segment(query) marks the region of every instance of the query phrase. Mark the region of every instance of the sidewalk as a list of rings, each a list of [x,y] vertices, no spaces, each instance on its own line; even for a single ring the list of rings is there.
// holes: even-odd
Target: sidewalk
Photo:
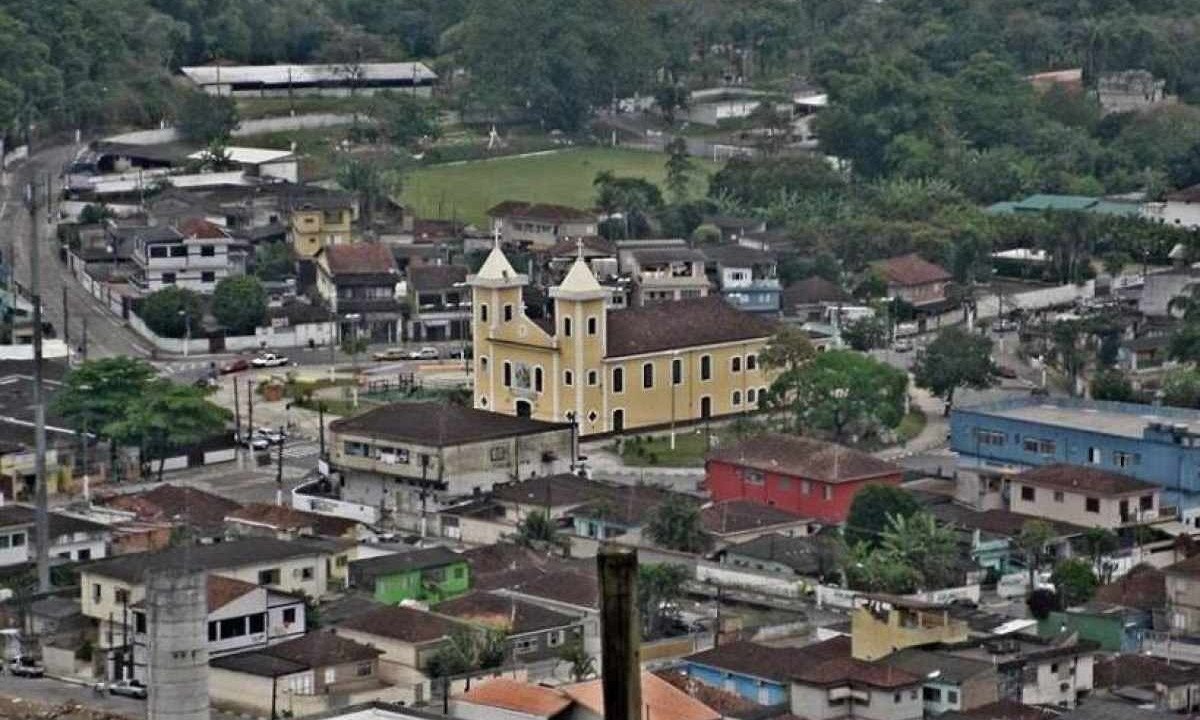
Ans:
[[[946,444],[946,437],[949,430],[948,418],[943,415],[944,405],[942,400],[934,396],[926,389],[914,386],[911,390],[911,404],[921,409],[925,414],[926,424],[918,435],[903,445],[884,449],[873,454],[880,459],[893,460],[915,454],[926,452],[940,447]]]

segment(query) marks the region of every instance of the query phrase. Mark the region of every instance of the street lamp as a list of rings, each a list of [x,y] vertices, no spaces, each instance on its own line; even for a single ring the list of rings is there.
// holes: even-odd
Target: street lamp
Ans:
[[[185,331],[184,358],[188,357],[191,337],[191,331],[190,314],[185,309],[181,309],[176,313],[183,318],[185,323]]]

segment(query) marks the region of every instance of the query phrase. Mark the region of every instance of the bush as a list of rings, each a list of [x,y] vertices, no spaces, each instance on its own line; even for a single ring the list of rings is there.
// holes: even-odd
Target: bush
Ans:
[[[144,298],[137,310],[138,314],[150,330],[162,337],[184,338],[189,328],[193,337],[203,334],[203,300],[196,292],[173,286],[161,289]]]
[[[217,285],[213,294],[212,311],[217,321],[231,334],[244,335],[252,334],[263,323],[266,313],[266,294],[259,280],[253,276],[235,276],[222,279]]]

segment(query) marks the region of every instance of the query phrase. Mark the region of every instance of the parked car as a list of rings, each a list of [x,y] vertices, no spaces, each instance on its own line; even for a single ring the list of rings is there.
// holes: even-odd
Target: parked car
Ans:
[[[437,359],[440,357],[440,353],[437,348],[430,346],[426,346],[410,353],[410,359],[422,360],[425,359]]]
[[[244,358],[239,357],[230,360],[222,364],[219,368],[220,374],[230,374],[246,370],[251,367],[250,362]]]
[[[373,354],[372,358],[377,361],[395,361],[409,359],[412,353],[401,348],[391,348]]]
[[[255,437],[265,439],[271,445],[279,445],[284,443],[288,437],[286,431],[279,429],[273,429],[266,427],[260,427],[255,430]]]
[[[904,353],[911,352],[914,348],[912,341],[907,339],[898,339],[893,346],[894,351],[898,353]]]
[[[108,692],[112,695],[118,695],[128,697],[135,699],[147,699],[148,695],[148,688],[138,680],[121,680],[115,682],[108,686]]]
[[[284,366],[288,365],[290,361],[286,356],[278,355],[271,353],[265,353],[255,357],[251,363],[255,368],[266,368]]]
[[[449,351],[446,357],[453,359],[469,359],[473,358],[473,349],[470,345],[464,348],[456,348]]]
[[[1016,321],[1007,319],[999,319],[992,324],[992,330],[997,333],[1010,332],[1017,330],[1018,325]]]
[[[14,676],[36,678],[43,677],[45,671],[43,665],[33,658],[21,656],[12,660],[9,665],[9,673]]]
[[[256,451],[262,451],[270,448],[270,441],[266,438],[256,434],[251,434],[250,436],[243,439],[241,444],[250,449]]]

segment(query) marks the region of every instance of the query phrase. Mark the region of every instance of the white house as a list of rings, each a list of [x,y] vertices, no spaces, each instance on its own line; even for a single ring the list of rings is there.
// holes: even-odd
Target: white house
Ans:
[[[111,531],[108,526],[88,520],[52,511],[49,516],[49,534],[50,538],[49,555],[52,563],[76,562],[106,558]],[[8,505],[0,508],[0,568],[32,562],[36,558],[35,508],[23,505]]]
[[[168,287],[176,286],[202,293],[212,293],[220,280],[234,273],[235,264],[230,249],[235,242],[224,229],[204,219],[192,218],[181,222],[175,227],[149,227],[135,237],[133,259],[137,269],[133,281],[138,288],[149,293]]]

